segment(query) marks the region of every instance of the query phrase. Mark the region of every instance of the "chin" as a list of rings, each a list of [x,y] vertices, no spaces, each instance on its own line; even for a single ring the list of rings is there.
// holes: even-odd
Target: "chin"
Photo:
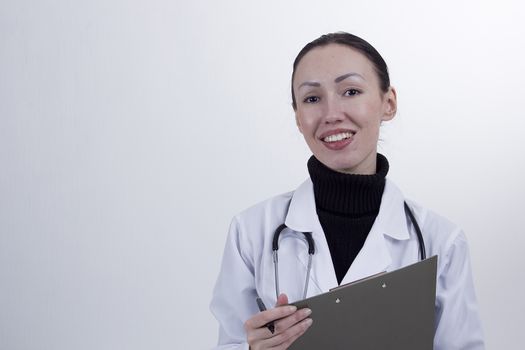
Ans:
[[[356,166],[352,164],[347,164],[349,165],[341,165],[337,167],[331,168],[334,170],[338,172],[345,173],[352,173],[357,174],[355,173],[360,173],[357,169],[356,171]]]
[[[333,170],[339,172],[345,173],[352,172],[352,171],[356,166],[357,165],[353,162],[349,162],[348,160],[333,160],[335,159],[326,160],[320,159],[320,160],[324,165]]]
[[[347,156],[335,157],[324,157],[318,158],[324,165],[333,170],[339,172],[343,173],[366,174],[373,174],[376,168],[368,170],[363,168],[366,159],[357,160],[353,158],[356,158],[351,156],[345,155]]]

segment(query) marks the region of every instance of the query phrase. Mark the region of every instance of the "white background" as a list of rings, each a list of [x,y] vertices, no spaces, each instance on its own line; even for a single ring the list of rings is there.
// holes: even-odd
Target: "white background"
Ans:
[[[207,310],[231,216],[248,206],[276,194],[291,190],[305,179],[309,152],[294,123],[289,89],[292,60],[303,45],[322,34],[343,29],[366,38],[383,54],[398,92],[399,106],[398,116],[383,128],[380,150],[390,159],[390,177],[412,198],[460,224],[469,237],[475,280],[489,349],[520,349],[524,319],[523,208],[525,160],[523,154],[525,55],[525,28],[521,1],[246,1],[132,1],[0,0],[0,350],[37,349],[207,349],[216,342],[217,324]]]

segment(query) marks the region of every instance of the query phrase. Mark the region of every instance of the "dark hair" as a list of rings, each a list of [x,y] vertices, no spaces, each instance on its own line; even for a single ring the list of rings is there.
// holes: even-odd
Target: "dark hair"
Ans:
[[[367,57],[373,64],[380,81],[380,87],[383,92],[387,92],[390,84],[388,69],[386,63],[380,54],[373,46],[363,39],[350,33],[342,32],[333,33],[325,34],[304,46],[295,59],[293,66],[292,78],[291,81],[292,105],[295,111],[297,106],[293,88],[293,82],[297,66],[303,57],[310,51],[315,48],[325,46],[329,44],[338,44],[350,47],[358,51]]]

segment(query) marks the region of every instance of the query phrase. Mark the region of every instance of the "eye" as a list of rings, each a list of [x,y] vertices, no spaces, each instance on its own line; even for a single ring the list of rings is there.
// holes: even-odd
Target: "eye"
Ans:
[[[306,97],[303,101],[305,103],[315,103],[319,102],[319,97],[315,96],[310,96]]]
[[[360,91],[356,89],[349,89],[345,91],[344,95],[347,96],[354,96],[360,94]]]

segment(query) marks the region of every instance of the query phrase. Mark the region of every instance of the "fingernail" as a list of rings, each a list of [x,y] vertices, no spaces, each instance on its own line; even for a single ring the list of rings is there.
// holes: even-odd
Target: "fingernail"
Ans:
[[[288,306],[288,311],[291,313],[296,311],[297,309],[297,307],[292,305],[290,306]]]
[[[303,309],[303,311],[305,315],[306,316],[310,315],[312,312],[312,310],[308,308],[304,308],[306,309]]]
[[[311,326],[313,322],[314,321],[310,318],[306,319],[305,323],[307,327]]]

